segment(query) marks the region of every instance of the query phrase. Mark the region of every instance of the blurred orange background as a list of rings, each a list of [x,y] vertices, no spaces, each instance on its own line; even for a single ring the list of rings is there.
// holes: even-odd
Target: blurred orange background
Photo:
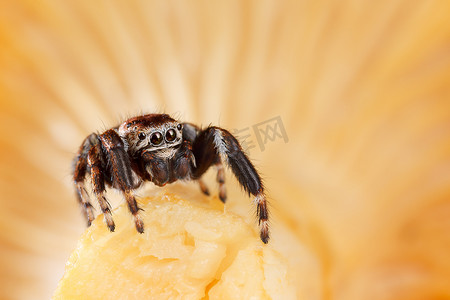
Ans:
[[[450,2],[397,0],[369,1],[350,0],[286,1],[20,1],[0,2],[0,299],[49,299],[62,275],[65,263],[85,226],[71,186],[71,160],[83,138],[92,131],[100,131],[115,125],[126,117],[144,112],[168,112],[183,120],[205,125],[212,123],[231,129],[244,129],[275,117],[281,117],[289,142],[277,138],[261,149],[254,138],[250,155],[265,176],[275,213],[274,224],[285,224],[319,261],[320,276],[306,276],[299,292],[304,299],[450,299],[450,31]],[[300,261],[303,254],[294,252]]]

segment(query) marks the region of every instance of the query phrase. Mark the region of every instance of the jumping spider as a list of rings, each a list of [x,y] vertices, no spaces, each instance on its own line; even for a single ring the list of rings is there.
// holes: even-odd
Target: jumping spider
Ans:
[[[212,126],[202,129],[195,125],[188,123],[179,123],[168,115],[164,114],[148,114],[128,119],[118,126],[108,130],[101,134],[92,133],[83,142],[74,161],[73,179],[79,201],[82,207],[89,226],[94,218],[94,212],[84,185],[86,174],[90,174],[94,193],[104,214],[106,224],[111,231],[115,231],[115,225],[113,221],[109,204],[105,196],[105,184],[121,191],[126,199],[130,211],[133,215],[137,231],[143,233],[144,225],[139,213],[139,208],[132,191],[141,186],[144,181],[150,181],[159,186],[179,180],[197,180],[203,193],[209,195],[208,189],[200,177],[214,164],[217,168],[217,180],[219,184],[219,197],[224,203],[226,200],[225,179],[222,161],[226,162],[246,192],[255,196],[260,229],[260,238],[265,243],[269,241],[268,214],[265,194],[260,176],[242,149],[236,138],[226,130],[218,127]]]

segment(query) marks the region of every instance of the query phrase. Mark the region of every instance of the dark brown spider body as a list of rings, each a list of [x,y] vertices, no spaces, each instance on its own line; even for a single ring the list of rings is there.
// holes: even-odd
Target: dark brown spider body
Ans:
[[[159,186],[174,182],[178,180],[198,180],[201,190],[209,196],[209,190],[200,178],[213,165],[217,167],[217,180],[219,184],[219,197],[224,203],[226,199],[225,179],[222,161],[227,163],[245,191],[254,196],[259,220],[261,240],[266,244],[269,238],[267,205],[261,178],[234,136],[224,129],[218,127],[210,126],[203,130],[191,123],[180,123],[166,114],[149,114],[128,119],[117,127],[108,130],[101,134],[92,133],[83,142],[74,161],[74,166],[73,178],[79,201],[83,207],[89,226],[94,218],[93,209],[84,185],[86,175],[90,174],[93,190],[96,197],[104,214],[106,223],[110,230],[114,231],[115,227],[109,204],[105,196],[105,185],[121,190],[135,221],[137,231],[142,233],[145,227],[139,214],[139,208],[132,191],[138,188],[146,181],[150,181]]]

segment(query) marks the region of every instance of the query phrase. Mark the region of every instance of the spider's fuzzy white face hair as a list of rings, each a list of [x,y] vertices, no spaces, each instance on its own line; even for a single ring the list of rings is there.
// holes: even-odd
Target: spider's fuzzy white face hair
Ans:
[[[168,148],[172,148],[181,144],[182,142],[182,124],[181,124],[166,114],[149,114],[128,119],[119,126],[117,130],[119,136],[123,139],[127,146],[127,151],[133,156],[142,151],[155,151]]]
[[[182,129],[179,129],[179,123],[175,122],[169,122],[155,126],[149,126],[143,127],[138,124],[131,128],[126,129],[126,123],[124,123],[119,127],[118,132],[127,144],[127,151],[133,155],[145,149],[145,151],[155,151],[174,147],[180,145],[182,142]],[[175,136],[172,141],[169,141],[167,137],[169,130],[173,130]],[[160,137],[159,141],[156,137]]]

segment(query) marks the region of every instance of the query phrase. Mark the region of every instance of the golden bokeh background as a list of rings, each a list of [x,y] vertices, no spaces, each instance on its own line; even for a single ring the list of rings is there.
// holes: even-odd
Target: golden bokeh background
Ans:
[[[71,160],[83,138],[91,132],[108,128],[127,116],[154,111],[171,113],[182,119],[205,125],[212,123],[231,129],[244,129],[278,116],[284,124],[289,141],[278,138],[268,142],[263,150],[255,142],[249,153],[265,177],[274,210],[274,227],[284,223],[295,235],[296,239],[313,253],[320,263],[320,276],[305,277],[299,292],[304,299],[450,299],[450,36],[449,1],[394,0],[370,1],[351,0],[249,1],[40,1],[23,0],[0,2],[0,299],[49,299],[62,275],[65,263],[83,229],[83,220],[70,185]],[[303,253],[291,253],[301,261]]]

